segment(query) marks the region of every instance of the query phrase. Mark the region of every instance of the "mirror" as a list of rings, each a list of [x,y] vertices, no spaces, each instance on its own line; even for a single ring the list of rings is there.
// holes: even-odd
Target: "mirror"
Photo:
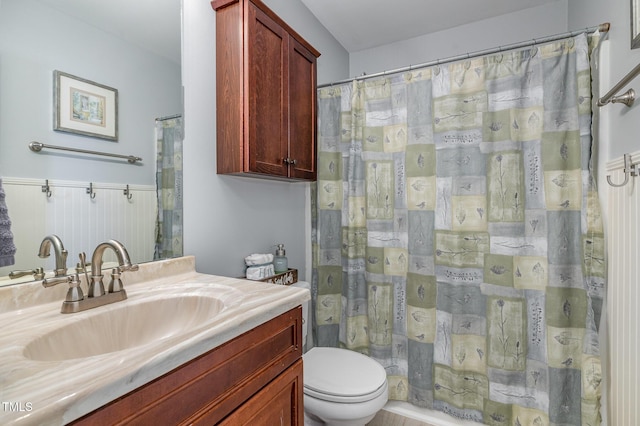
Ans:
[[[45,260],[37,256],[40,243],[47,234],[58,234],[69,252],[67,266],[72,273],[80,252],[86,252],[89,259],[97,244],[108,239],[117,239],[127,247],[133,261],[138,263],[153,260],[156,229],[156,162],[157,118],[174,117],[182,113],[182,98],[180,52],[181,26],[181,0],[0,0],[0,172],[14,240],[17,250],[14,264],[0,268],[0,285],[14,284],[6,278],[10,271],[37,269],[53,270],[53,254]],[[54,116],[58,107],[54,102],[54,71],[59,71],[117,91],[118,136],[116,141],[75,132],[54,130]],[[53,146],[141,157],[143,162],[132,164],[123,159],[49,149],[33,153],[27,146],[33,141]],[[30,274],[18,281],[33,279]],[[59,108],[72,108],[70,104]]]

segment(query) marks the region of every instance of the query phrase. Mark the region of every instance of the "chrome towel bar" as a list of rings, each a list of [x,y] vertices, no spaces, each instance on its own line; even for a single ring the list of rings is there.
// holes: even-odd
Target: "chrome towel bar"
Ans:
[[[635,99],[635,91],[631,89],[621,95],[613,96],[638,75],[640,72],[640,64],[638,64],[626,75],[605,95],[598,99],[597,104],[599,106],[603,106],[609,103],[623,103],[630,108],[633,104]]]
[[[95,151],[73,148],[50,145],[47,145],[36,141],[32,141],[29,145],[29,149],[34,152],[40,152],[43,148],[68,151],[81,153],[95,155],[126,159],[129,163],[134,164],[137,162],[142,161],[142,158],[136,156],[115,154]]]

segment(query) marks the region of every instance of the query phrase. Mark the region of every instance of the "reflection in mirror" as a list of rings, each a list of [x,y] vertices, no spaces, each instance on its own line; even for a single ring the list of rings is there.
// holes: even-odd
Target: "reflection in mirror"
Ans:
[[[73,272],[83,251],[90,257],[97,244],[113,238],[124,244],[135,264],[155,258],[182,255],[180,188],[174,186],[181,181],[182,100],[180,57],[180,0],[136,0],[135,5],[129,0],[0,0],[0,175],[16,251],[12,264],[0,267],[0,286],[38,278],[39,267],[51,273],[55,266],[53,256],[42,260],[37,256],[40,243],[45,236],[54,234],[60,237],[69,253],[67,267]],[[118,140],[114,141],[66,131],[54,131],[54,74],[56,70],[117,90]],[[64,147],[142,157],[142,163],[130,164],[125,160],[64,151],[47,150],[37,153],[27,149],[31,141]],[[14,280],[7,277],[11,271],[24,271],[24,276]],[[163,238],[161,244],[155,244],[158,234]]]

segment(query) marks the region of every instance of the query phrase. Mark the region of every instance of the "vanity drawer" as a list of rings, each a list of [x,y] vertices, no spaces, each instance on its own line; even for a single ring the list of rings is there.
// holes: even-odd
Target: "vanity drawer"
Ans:
[[[291,367],[261,390],[243,405],[222,421],[219,426],[256,425],[303,425],[304,421],[303,398],[303,366],[301,358]],[[202,422],[194,423],[194,425],[211,425],[204,417]]]
[[[73,425],[108,425],[125,424],[129,425],[170,424],[216,424],[232,413],[302,357],[302,326],[301,307],[297,307],[249,331],[114,401],[75,421]],[[297,385],[292,385],[298,394],[298,401],[302,399],[301,374]],[[302,418],[301,404],[291,404],[296,411],[292,416]]]

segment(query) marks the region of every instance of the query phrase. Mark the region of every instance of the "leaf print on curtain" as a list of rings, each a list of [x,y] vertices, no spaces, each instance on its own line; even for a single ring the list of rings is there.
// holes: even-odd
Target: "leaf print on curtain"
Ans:
[[[604,237],[591,164],[591,61],[593,38],[581,35],[536,47],[319,89],[318,179],[313,198],[314,271],[312,289],[314,340],[318,346],[339,346],[367,354],[386,367],[391,399],[442,411],[455,417],[493,425],[600,424],[601,372],[598,343],[598,329],[605,286]]]

